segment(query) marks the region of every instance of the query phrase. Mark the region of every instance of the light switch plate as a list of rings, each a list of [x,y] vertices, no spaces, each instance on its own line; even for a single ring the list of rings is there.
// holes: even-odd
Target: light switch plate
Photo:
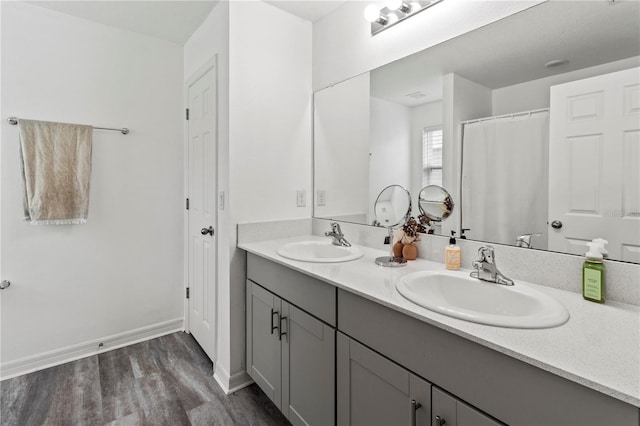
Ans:
[[[297,207],[305,207],[306,205],[306,191],[304,190],[298,190],[297,193]]]
[[[327,195],[325,190],[318,190],[317,193],[317,206],[325,206],[326,204],[326,195]]]

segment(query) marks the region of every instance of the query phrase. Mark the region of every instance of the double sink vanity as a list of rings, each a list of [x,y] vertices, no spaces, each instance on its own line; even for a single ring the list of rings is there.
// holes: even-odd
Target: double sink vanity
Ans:
[[[238,243],[247,253],[246,308],[247,372],[294,425],[499,425],[638,425],[640,421],[639,311],[636,306],[612,303],[600,305],[584,301],[580,294],[515,280],[515,286],[504,286],[469,278],[469,270],[447,271],[441,263],[418,259],[401,268],[383,268],[374,263],[383,251],[361,245],[349,247],[332,246],[330,238],[311,235]]]

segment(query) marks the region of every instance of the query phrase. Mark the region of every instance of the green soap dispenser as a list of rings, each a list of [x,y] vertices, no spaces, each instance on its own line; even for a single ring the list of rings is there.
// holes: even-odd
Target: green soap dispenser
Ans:
[[[606,273],[602,255],[598,248],[599,244],[596,242],[591,242],[586,245],[590,248],[585,255],[586,258],[582,268],[582,286],[584,299],[598,303],[605,303],[605,283]]]

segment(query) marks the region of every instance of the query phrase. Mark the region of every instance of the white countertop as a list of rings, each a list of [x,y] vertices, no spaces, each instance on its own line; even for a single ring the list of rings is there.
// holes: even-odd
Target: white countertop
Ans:
[[[395,310],[550,372],[636,406],[640,408],[640,307],[636,306],[609,302],[603,305],[585,301],[580,294],[528,283],[532,287],[553,297],[564,305],[571,315],[568,322],[558,327],[545,329],[513,329],[478,324],[446,316],[421,307],[407,300],[396,291],[395,282],[402,276],[411,272],[426,270],[444,270],[444,264],[419,259],[411,262],[406,267],[384,268],[374,264],[375,258],[389,254],[383,251],[361,246],[364,256],[356,261],[336,263],[312,263],[290,260],[280,256],[275,252],[281,245],[291,242],[314,240],[325,241],[325,237],[307,235],[290,238],[237,244],[242,249],[381,304]]]

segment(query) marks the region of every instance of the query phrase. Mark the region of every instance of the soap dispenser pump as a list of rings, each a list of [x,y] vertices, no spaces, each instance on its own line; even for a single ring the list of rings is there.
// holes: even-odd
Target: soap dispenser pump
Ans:
[[[587,244],[589,249],[585,256],[586,258],[582,268],[582,286],[584,299],[598,303],[605,303],[605,281],[606,275],[605,266],[603,263],[603,256],[600,250],[600,243],[593,241]]]
[[[598,249],[602,255],[604,259],[608,259],[608,251],[606,250],[606,246],[608,243],[608,241],[604,239],[600,238],[595,238],[597,239],[592,240],[592,242],[598,244]]]
[[[452,270],[458,270],[461,265],[461,252],[460,248],[456,243],[455,235],[456,231],[451,230],[451,236],[449,240],[449,245],[446,246],[445,251],[445,265],[447,269]]]

